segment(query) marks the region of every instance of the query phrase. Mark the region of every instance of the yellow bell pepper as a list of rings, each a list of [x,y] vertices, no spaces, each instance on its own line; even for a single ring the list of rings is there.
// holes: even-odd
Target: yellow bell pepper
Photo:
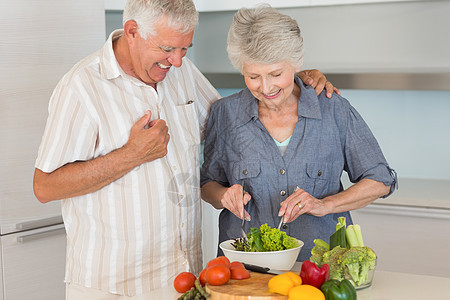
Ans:
[[[292,272],[287,272],[275,276],[270,279],[268,283],[269,292],[276,293],[287,296],[289,292],[293,287],[298,286],[302,284],[302,280],[300,276]]]
[[[325,300],[325,297],[321,290],[311,285],[302,284],[304,285],[297,286],[290,289],[288,296],[289,296],[288,300]]]

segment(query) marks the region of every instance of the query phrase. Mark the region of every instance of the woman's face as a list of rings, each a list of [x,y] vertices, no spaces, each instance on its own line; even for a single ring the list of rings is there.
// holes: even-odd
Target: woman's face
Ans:
[[[276,106],[284,103],[289,97],[293,95],[294,85],[295,87],[294,78],[295,73],[299,72],[300,68],[297,70],[289,63],[285,61],[272,64],[250,63],[244,63],[242,73],[243,73],[246,85],[253,95],[253,96],[266,105],[270,107]]]

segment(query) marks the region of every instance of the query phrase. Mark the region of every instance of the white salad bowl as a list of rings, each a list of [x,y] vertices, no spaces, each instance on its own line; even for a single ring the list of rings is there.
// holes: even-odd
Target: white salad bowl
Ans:
[[[236,242],[233,240],[228,240],[223,242],[219,244],[220,249],[221,249],[226,257],[231,261],[237,261],[248,264],[269,268],[273,270],[291,270],[295,263],[297,259],[301,249],[305,243],[302,241],[297,239],[298,243],[297,247],[291,249],[278,251],[260,252],[252,252],[236,251],[232,243]]]

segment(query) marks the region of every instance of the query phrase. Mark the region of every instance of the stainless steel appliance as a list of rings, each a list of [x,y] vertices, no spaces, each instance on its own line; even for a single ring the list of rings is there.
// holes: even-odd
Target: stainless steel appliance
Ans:
[[[59,80],[79,59],[100,48],[105,39],[105,22],[104,1],[80,0],[1,0],[0,5],[0,26],[3,30],[0,45],[0,248],[0,300],[64,299],[65,230],[62,221],[59,201],[42,205],[35,199],[32,188],[34,164],[47,116],[47,105],[53,89]]]

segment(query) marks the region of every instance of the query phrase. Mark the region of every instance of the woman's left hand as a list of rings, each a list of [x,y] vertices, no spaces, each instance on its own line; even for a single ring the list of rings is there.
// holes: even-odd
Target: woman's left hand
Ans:
[[[280,204],[279,216],[284,215],[284,222],[289,223],[293,221],[298,218],[302,214],[307,213],[318,217],[326,215],[328,213],[327,209],[323,200],[315,198],[305,191],[301,189],[299,189],[296,191]]]

